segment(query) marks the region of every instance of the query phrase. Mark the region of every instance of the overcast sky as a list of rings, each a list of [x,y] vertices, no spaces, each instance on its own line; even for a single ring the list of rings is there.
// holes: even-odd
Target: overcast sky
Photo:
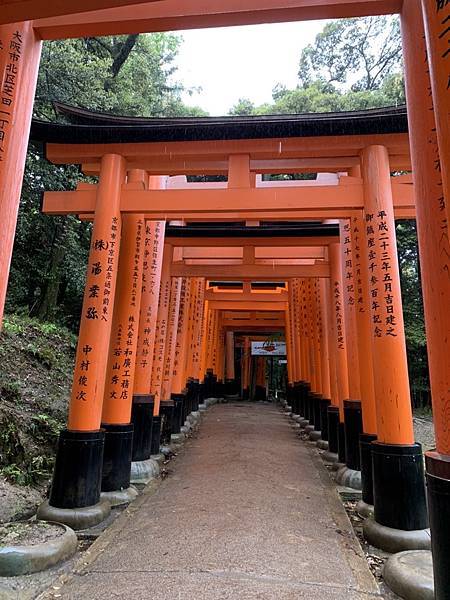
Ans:
[[[190,105],[199,105],[212,115],[224,115],[241,98],[250,98],[256,105],[272,101],[272,89],[279,82],[293,89],[296,85],[299,59],[302,48],[313,41],[315,36],[324,27],[325,21],[308,21],[310,22],[248,26],[186,31],[180,33],[184,39],[177,62],[179,70],[176,76],[187,87],[201,86],[202,91],[192,96],[185,96],[184,101]]]

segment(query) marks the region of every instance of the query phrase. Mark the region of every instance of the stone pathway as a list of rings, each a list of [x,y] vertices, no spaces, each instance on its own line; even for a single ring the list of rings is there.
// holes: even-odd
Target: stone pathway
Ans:
[[[171,475],[161,483],[147,489],[95,543],[81,565],[61,588],[44,594],[42,598],[159,600],[216,600],[221,599],[266,600],[355,600],[381,597],[330,478],[317,453],[297,438],[290,422],[275,406],[268,404],[233,403],[216,405],[205,415],[199,432],[170,466]]]

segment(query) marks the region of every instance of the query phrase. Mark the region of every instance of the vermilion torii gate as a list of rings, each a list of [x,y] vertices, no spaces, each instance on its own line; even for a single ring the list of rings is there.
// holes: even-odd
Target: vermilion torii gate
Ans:
[[[98,185],[80,184],[76,192],[46,192],[42,209],[49,214],[78,214],[94,224],[68,428],[62,435],[50,504],[40,509],[40,516],[62,519],[61,508],[92,513],[94,521],[105,515],[100,499],[100,473],[103,469],[103,489],[111,494],[128,485],[131,472],[140,474],[159,444],[160,417],[166,425],[163,436],[170,434],[167,427],[193,396],[194,409],[200,381],[226,380],[225,364],[227,331],[247,331],[242,371],[245,389],[252,380],[247,348],[252,332],[284,331],[288,350],[289,395],[294,409],[328,445],[329,455],[345,464],[341,477],[350,485],[361,471],[364,505],[374,504],[374,519],[366,519],[365,534],[371,542],[390,551],[429,547],[421,447],[414,443],[396,249],[394,218],[415,218],[418,198],[410,175],[391,177],[392,169],[410,170],[409,142],[403,108],[319,118],[215,119],[186,120],[152,124],[147,119],[131,124],[126,119],[94,115],[60,106],[71,119],[89,121],[89,126],[34,123],[33,136],[46,142],[47,157],[57,163],[80,163],[87,173],[100,175]],[[259,172],[320,172],[314,181],[264,182]],[[152,257],[154,294],[142,295],[139,324],[137,316],[139,269],[148,267]],[[227,174],[226,184],[190,184],[183,177],[188,174]],[[207,291],[207,281],[242,281],[242,291]],[[73,484],[88,474],[98,473],[94,496]],[[288,291],[270,292],[252,289],[257,281],[279,282]],[[107,462],[101,460],[101,424],[106,431]],[[90,455],[69,463],[68,458],[80,452],[80,439],[84,450],[90,444]],[[134,394],[132,377],[140,370],[142,383]],[[138,432],[132,450],[129,433],[132,427]],[[286,137],[272,138],[273,126]],[[263,374],[260,364],[255,375],[258,383]],[[69,497],[65,490],[77,488],[78,493]],[[115,295],[113,315],[109,306]]]
[[[410,136],[400,113],[376,116],[376,125],[364,114],[358,126],[348,115],[328,121],[313,117],[297,131],[291,122],[267,119],[268,135],[244,127],[242,122],[205,121],[201,155],[195,137],[200,125],[191,126],[174,123],[159,128],[150,145],[142,127],[108,125],[94,137],[79,130],[73,144],[48,144],[48,157],[56,162],[83,163],[87,172],[100,174],[97,188],[81,188],[72,196],[49,197],[45,208],[52,213],[76,212],[95,221],[68,429],[62,437],[50,502],[61,520],[73,519],[73,509],[83,509],[95,522],[106,510],[97,504],[102,464],[97,450],[102,446],[101,422],[125,444],[121,453],[112,442],[108,455],[111,466],[129,451],[129,414],[141,436],[141,446],[132,449],[136,464],[147,457],[150,404],[157,433],[159,412],[168,415],[173,407],[164,403],[169,392],[181,391],[187,381],[189,402],[195,404],[196,386],[207,369],[223,379],[225,347],[224,310],[209,309],[204,298],[207,277],[234,278],[244,271],[250,279],[273,280],[275,272],[288,286],[289,301],[284,322],[289,352],[289,378],[299,399],[331,396],[328,414],[337,416],[337,448],[349,467],[355,467],[351,431],[358,432],[358,399],[362,407],[362,428],[373,457],[375,521],[367,520],[366,535],[377,544],[392,543],[392,531],[410,532],[396,537],[398,548],[425,543],[426,512],[421,474],[421,452],[413,440],[393,218],[417,215],[437,451],[427,453],[427,477],[437,599],[449,597],[450,516],[446,500],[450,489],[449,366],[450,294],[448,220],[449,178],[449,3],[445,0],[295,0],[229,3],[227,8],[168,0],[126,8],[127,0],[57,5],[30,0],[3,3],[0,19],[0,118],[0,307],[4,300],[40,50],[40,39],[251,23],[401,12]],[[242,264],[213,265],[181,263],[171,249],[187,248],[187,235],[164,236],[165,220],[242,221],[323,219],[341,220],[340,235],[292,235],[287,228],[269,238],[266,230],[250,243],[204,235],[195,247],[238,246],[246,257]],[[260,263],[248,253],[265,237],[266,247],[285,246],[323,247],[327,251],[312,264],[278,264],[279,257],[265,256],[273,265]],[[265,187],[256,183],[255,174],[304,172],[348,173],[332,185]],[[159,188],[164,184],[154,176],[228,173],[228,189]],[[53,143],[71,131],[36,125],[36,134]],[[80,441],[94,452],[80,460],[81,472],[68,470]],[[111,468],[109,487],[126,484],[126,473]],[[414,192],[409,177],[390,182],[390,170],[412,170]],[[121,378],[105,381],[116,365],[114,351],[122,357]],[[77,478],[88,475],[90,496],[77,485]],[[129,265],[132,256],[133,266],[128,275],[118,263]],[[132,405],[133,377],[138,400]],[[141,269],[145,287],[138,292]],[[139,324],[135,321],[141,293]],[[213,136],[222,126],[220,142]]]

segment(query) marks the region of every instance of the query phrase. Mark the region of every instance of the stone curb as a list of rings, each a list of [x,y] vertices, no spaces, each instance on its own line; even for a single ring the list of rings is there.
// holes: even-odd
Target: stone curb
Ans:
[[[4,546],[0,548],[0,576],[5,576],[9,577],[13,576],[24,575],[44,570],[70,557],[75,554],[77,547],[77,537],[74,531],[66,525],[61,523],[51,522],[51,524],[60,526],[65,529],[63,535],[50,541],[32,546]]]

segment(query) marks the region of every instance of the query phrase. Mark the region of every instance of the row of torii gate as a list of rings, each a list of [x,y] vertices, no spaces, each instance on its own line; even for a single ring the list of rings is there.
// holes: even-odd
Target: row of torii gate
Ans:
[[[157,448],[162,416],[177,413],[179,420],[196,407],[200,396],[220,392],[215,383],[231,377],[232,333],[243,332],[245,347],[259,333],[283,331],[287,342],[289,398],[294,411],[310,420],[350,469],[361,469],[365,501],[374,503],[375,518],[366,522],[365,535],[377,545],[398,544],[397,548],[427,547],[430,522],[436,599],[450,598],[450,361],[449,128],[449,0],[292,0],[231,3],[222,8],[168,0],[126,8],[127,0],[63,3],[5,0],[1,11],[0,24],[0,251],[0,303],[3,307],[39,58],[39,39],[317,18],[401,12],[409,128],[403,109],[307,118],[214,119],[158,121],[126,120],[65,110],[70,119],[86,125],[33,124],[33,137],[46,142],[47,157],[56,164],[81,164],[84,172],[99,177],[97,185],[80,184],[75,192],[46,192],[42,209],[48,214],[74,214],[94,222],[67,429],[61,434],[50,500],[40,513],[73,523],[81,512],[94,522],[104,517],[99,501],[101,488],[114,489],[131,469],[126,449],[134,443],[134,464],[143,463]],[[395,218],[415,218],[417,222],[437,450],[426,453],[428,508],[426,500],[421,445],[414,443],[395,234]],[[317,172],[315,181],[265,182],[263,174]],[[227,183],[187,183],[188,175],[227,175]],[[244,384],[249,382],[248,360],[243,362]],[[230,289],[220,282],[240,282]],[[176,418],[163,420],[177,428]]]

